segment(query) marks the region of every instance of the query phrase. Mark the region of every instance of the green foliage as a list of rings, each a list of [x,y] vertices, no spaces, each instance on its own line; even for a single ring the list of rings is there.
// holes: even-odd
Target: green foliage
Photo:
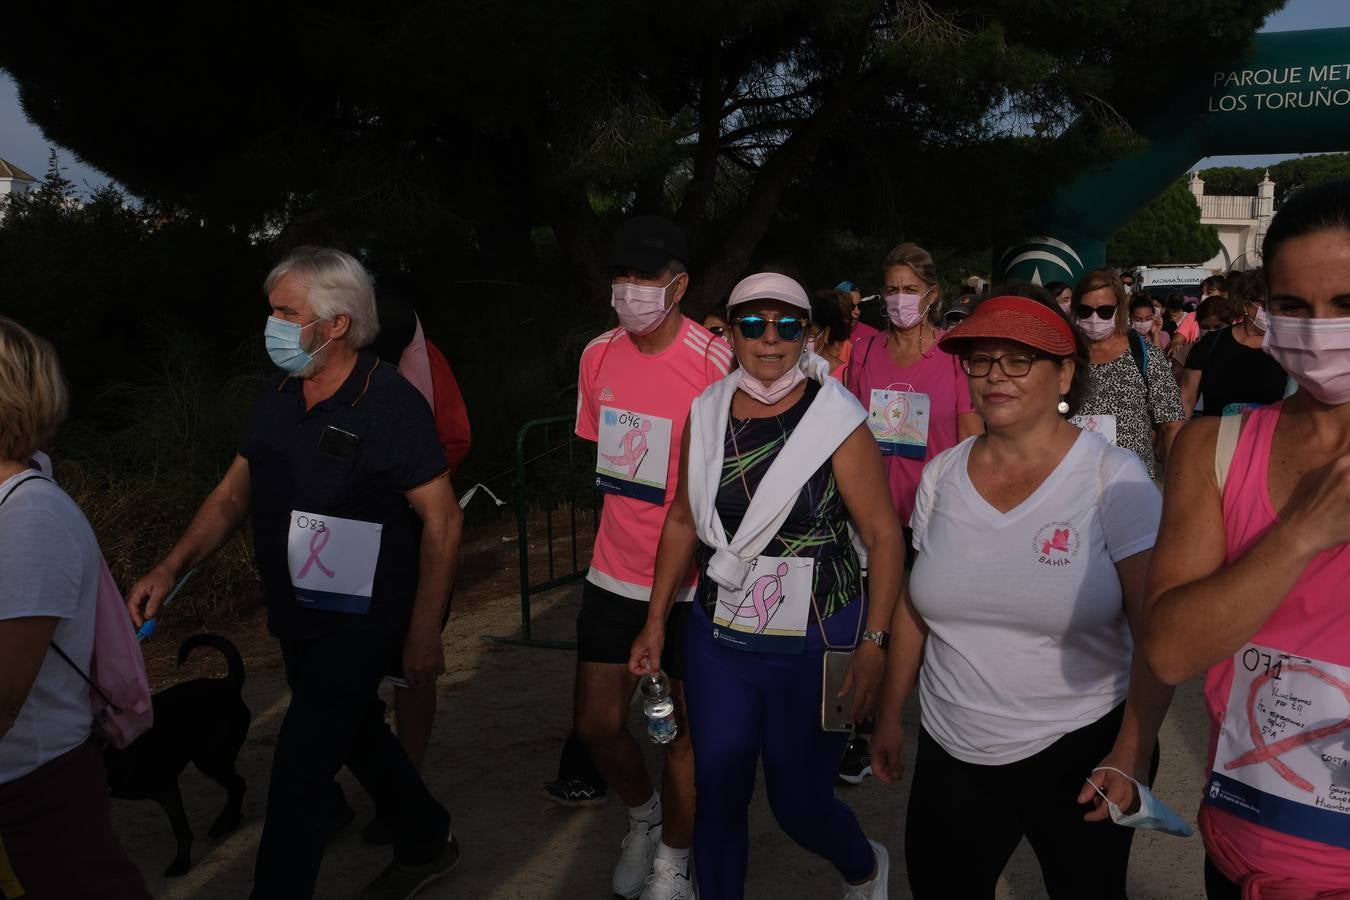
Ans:
[[[1256,194],[1258,184],[1267,172],[1276,185],[1276,209],[1298,189],[1334,180],[1350,179],[1350,153],[1317,155],[1285,160],[1266,167],[1218,167],[1202,170],[1199,174],[1204,181],[1206,194],[1251,196]]]
[[[1184,179],[1180,179],[1152,201],[1108,242],[1106,252],[1108,264],[1115,266],[1197,263],[1203,263],[1220,251],[1220,243],[1216,228],[1200,223],[1200,210]]]

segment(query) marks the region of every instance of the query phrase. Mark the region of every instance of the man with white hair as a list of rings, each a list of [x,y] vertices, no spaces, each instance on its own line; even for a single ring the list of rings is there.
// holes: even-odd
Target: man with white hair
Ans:
[[[373,900],[408,898],[457,863],[460,848],[449,830],[450,814],[432,797],[385,721],[377,690],[381,679],[399,664],[408,684],[429,685],[444,671],[441,621],[454,571],[462,520],[429,408],[417,390],[368,349],[379,329],[372,285],[359,261],[335,249],[301,247],[272,269],[264,285],[271,311],[264,330],[267,353],[280,370],[256,400],[239,453],[170,553],[131,589],[127,602],[136,623],[153,616],[176,581],[219,549],[248,516],[251,521],[257,567],[266,592],[269,630],[279,639],[292,698],[277,741],[252,896],[256,900],[300,900],[311,897],[340,794],[333,777],[344,765],[351,770],[394,830],[394,862],[359,896]]]

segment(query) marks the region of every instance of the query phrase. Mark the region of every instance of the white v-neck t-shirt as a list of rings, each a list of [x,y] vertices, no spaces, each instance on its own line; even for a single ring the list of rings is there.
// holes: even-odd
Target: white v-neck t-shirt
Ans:
[[[1109,445],[1099,436],[1083,433],[1048,477],[1024,502],[1003,514],[978,494],[967,472],[973,437],[933,458],[923,472],[911,525],[918,554],[909,585],[914,606],[929,628],[919,680],[923,726],[953,758],[982,765],[1003,765],[1032,756],[1064,735],[1097,721],[1126,698],[1133,647],[1115,563],[1154,547],[1163,503],[1159,491],[1134,453]]]

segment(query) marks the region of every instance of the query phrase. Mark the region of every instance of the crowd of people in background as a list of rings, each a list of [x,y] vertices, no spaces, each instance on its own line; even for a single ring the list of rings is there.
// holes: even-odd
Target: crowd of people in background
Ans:
[[[1192,293],[1148,294],[1132,272],[1098,268],[1069,283],[1012,283],[947,298],[931,253],[903,242],[879,261],[876,296],[848,281],[811,291],[782,271],[750,273],[700,324],[685,314],[692,256],[682,231],[658,215],[625,220],[604,252],[617,324],[584,347],[577,382],[576,435],[596,445],[595,482],[604,499],[578,617],[574,724],[546,796],[565,805],[596,805],[612,790],[628,810],[611,886],[624,899],[739,898],[747,892],[750,800],[761,760],[770,808],[786,835],[835,866],[845,900],[886,898],[892,856],[835,794],[836,781],[901,780],[906,739],[918,746],[904,828],[905,871],[916,898],[991,897],[1014,848],[1027,839],[1052,897],[1123,897],[1134,829],[1186,834],[1190,827],[1149,790],[1160,773],[1158,735],[1177,682],[1202,675],[1212,730],[1200,822],[1210,900],[1350,897],[1350,763],[1344,750],[1350,655],[1350,182],[1300,191],[1279,212],[1264,239],[1264,270],[1209,277]],[[266,276],[265,346],[278,371],[258,396],[236,456],[173,548],[126,595],[134,623],[154,617],[176,582],[247,523],[292,696],[276,746],[252,897],[311,897],[328,837],[353,816],[333,777],[348,767],[376,803],[366,840],[391,844],[393,860],[361,898],[411,898],[460,859],[448,812],[423,783],[462,518],[449,477],[467,449],[467,420],[453,376],[406,304],[377,292],[358,261],[337,249],[299,248]],[[0,894],[12,898],[147,897],[113,832],[83,676],[97,654],[93,613],[103,564],[89,524],[41,463],[67,405],[53,349],[12,321],[0,322]],[[670,684],[662,776],[653,780],[628,724],[632,696],[647,680]],[[378,688],[387,677],[399,683],[397,740],[386,725]],[[906,735],[900,711],[918,693],[919,734]],[[882,329],[861,322],[865,303],[884,309]]]

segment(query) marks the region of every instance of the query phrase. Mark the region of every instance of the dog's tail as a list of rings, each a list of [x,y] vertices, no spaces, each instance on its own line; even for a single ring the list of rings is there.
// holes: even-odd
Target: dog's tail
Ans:
[[[214,648],[225,657],[228,667],[228,672],[225,680],[232,684],[236,690],[242,690],[245,674],[245,667],[241,656],[234,644],[225,638],[214,634],[204,633],[190,636],[181,644],[178,653],[178,662],[180,666],[186,661],[193,649],[202,646]]]

